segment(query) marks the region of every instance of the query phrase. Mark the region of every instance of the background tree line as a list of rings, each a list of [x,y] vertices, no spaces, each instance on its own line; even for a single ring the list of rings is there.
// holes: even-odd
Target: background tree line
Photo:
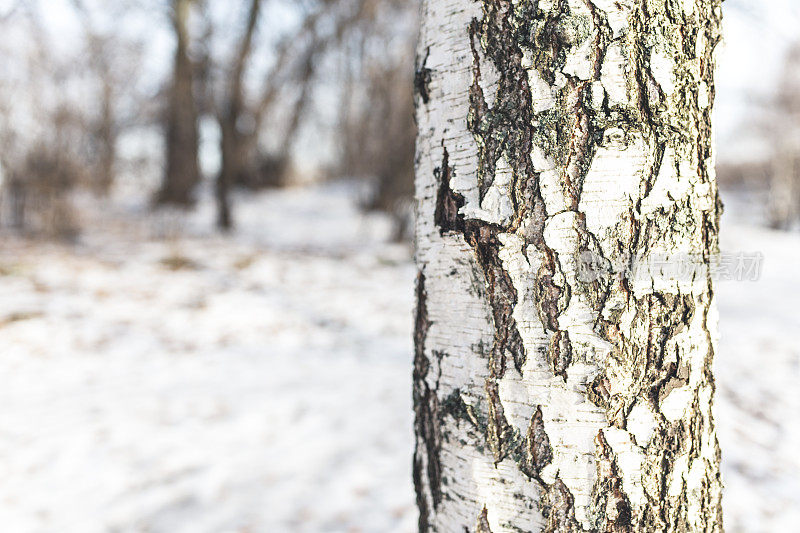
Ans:
[[[407,233],[413,177],[414,136],[412,86],[417,17],[416,0],[239,0],[231,3],[208,0],[159,0],[106,3],[93,0],[36,1],[20,0],[0,13],[3,54],[9,66],[0,77],[0,163],[2,175],[2,227],[30,235],[70,238],[78,235],[80,223],[73,197],[88,192],[100,200],[123,193],[124,185],[149,189],[152,207],[190,209],[204,192],[215,196],[218,228],[229,231],[235,224],[234,199],[237,190],[254,190],[331,177],[359,177],[371,183],[363,208],[385,210],[395,217],[398,237]]]
[[[191,209],[201,194],[215,197],[217,226],[227,231],[235,226],[235,199],[245,192],[334,177],[358,177],[370,184],[363,208],[384,210],[393,216],[398,237],[408,237],[413,179],[414,132],[413,113],[414,44],[418,22],[418,0],[122,0],[111,3],[94,0],[12,0],[0,6],[0,52],[5,60],[0,80],[0,230],[64,239],[78,236],[81,218],[74,197],[89,192],[100,200],[146,190],[153,208]],[[743,133],[755,139],[758,149],[743,150],[744,157],[718,160],[718,173],[722,187],[745,187],[763,196],[771,226],[788,230],[800,223],[800,121],[797,70],[800,54],[796,45],[786,54],[783,72],[769,94],[749,94]],[[734,1],[730,6],[756,22],[759,14],[746,2]]]

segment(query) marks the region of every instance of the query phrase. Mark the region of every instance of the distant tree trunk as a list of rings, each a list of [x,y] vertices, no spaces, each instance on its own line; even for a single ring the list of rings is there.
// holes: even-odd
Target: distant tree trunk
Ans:
[[[90,68],[100,84],[99,105],[99,117],[90,123],[90,136],[92,147],[92,170],[91,187],[96,196],[107,196],[113,184],[117,159],[118,119],[115,108],[116,92],[115,86],[117,82],[112,64],[115,52],[112,39],[103,36],[94,29],[90,12],[82,0],[71,0],[83,26],[86,36]]]
[[[796,137],[785,130],[780,133],[784,137],[774,143],[776,152],[773,156],[772,167],[772,174],[769,186],[769,193],[768,214],[770,226],[775,229],[787,230],[794,224],[798,217],[798,207],[800,207],[800,164],[800,143]]]
[[[172,20],[176,38],[173,79],[170,89],[166,122],[166,167],[161,189],[157,198],[158,203],[188,206],[194,202],[194,192],[201,179],[198,157],[199,147],[198,114],[194,91],[194,68],[189,53],[188,17],[193,0],[173,0]]]
[[[230,230],[233,225],[230,202],[230,189],[243,164],[243,156],[236,126],[236,113],[233,102],[229,102],[228,108],[219,119],[220,133],[221,166],[216,184],[217,218],[217,227],[223,230]]]
[[[220,229],[230,230],[233,225],[229,195],[230,188],[238,179],[248,164],[248,135],[242,132],[242,120],[245,109],[243,77],[252,48],[252,43],[260,12],[260,0],[251,0],[245,30],[240,41],[229,79],[227,94],[219,118],[221,134],[220,146],[222,162],[216,185],[216,193],[218,209],[218,217],[217,224]]]
[[[800,43],[795,43],[790,49],[785,60],[782,76],[778,84],[774,110],[776,114],[770,122],[770,144],[774,151],[772,155],[772,172],[769,188],[768,217],[770,225],[777,229],[788,229],[797,222],[800,215]]]
[[[416,177],[418,266],[414,383],[416,445],[414,472],[421,532],[722,532],[719,450],[712,413],[714,390],[712,363],[717,336],[712,273],[721,210],[713,168],[711,122],[715,46],[720,42],[720,0],[601,0],[479,1],[425,0],[416,79],[418,136]]]
[[[99,146],[98,150],[97,175],[95,183],[95,193],[101,196],[107,196],[114,182],[117,153],[116,149],[117,131],[113,106],[113,90],[111,80],[105,79],[103,83],[101,105],[101,114],[97,134]]]
[[[22,232],[25,228],[25,216],[27,197],[25,184],[21,178],[16,174],[12,174],[9,178],[6,189],[9,198],[10,208],[10,227],[17,232]]]

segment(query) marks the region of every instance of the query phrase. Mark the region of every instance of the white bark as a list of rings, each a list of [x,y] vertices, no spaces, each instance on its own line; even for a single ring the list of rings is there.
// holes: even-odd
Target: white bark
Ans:
[[[417,256],[419,275],[415,373],[416,444],[415,469],[421,531],[721,531],[719,454],[711,411],[714,387],[711,369],[716,331],[710,264],[717,248],[718,201],[711,154],[710,112],[713,99],[713,49],[719,38],[719,0],[482,0],[428,0],[423,3],[423,22],[418,53]],[[633,275],[609,272],[596,279],[586,276],[581,261],[590,255],[606,266],[641,264],[663,253],[696,257],[697,275],[684,279],[641,268]]]

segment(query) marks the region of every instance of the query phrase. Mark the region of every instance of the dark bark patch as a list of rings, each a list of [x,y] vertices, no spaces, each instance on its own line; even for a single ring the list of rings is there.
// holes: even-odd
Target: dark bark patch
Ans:
[[[658,409],[660,401],[672,390],[688,382],[688,370],[674,361],[664,364],[669,341],[684,330],[688,325],[695,313],[695,303],[693,297],[688,295],[656,294],[645,296],[642,301],[637,302],[637,320],[645,321],[649,332],[646,349],[646,374],[648,387],[645,391],[654,407]]]
[[[583,531],[581,527],[577,522],[574,512],[574,497],[560,478],[557,478],[553,484],[549,487],[544,500],[546,504],[544,509],[547,521],[545,529],[545,533],[577,533]]]
[[[428,103],[430,98],[429,87],[432,77],[432,70],[426,67],[430,52],[430,47],[427,47],[425,56],[415,70],[414,83],[414,88],[417,94],[419,94],[424,104]]]
[[[463,399],[461,390],[455,388],[441,403],[440,410],[442,417],[449,416],[458,421],[465,421],[481,432],[485,433],[487,425],[486,419],[476,410],[475,406],[469,404]]]
[[[596,521],[598,531],[606,533],[630,533],[632,529],[632,511],[629,500],[622,487],[622,480],[619,473],[616,457],[601,429],[595,438],[596,450],[597,479],[594,489],[594,508],[598,515]]]
[[[567,369],[572,362],[572,348],[568,332],[564,331],[557,331],[551,338],[549,348],[549,358],[552,370],[556,376],[561,376],[566,384],[567,379]]]
[[[611,396],[610,391],[610,384],[608,379],[604,373],[600,373],[589,384],[587,388],[587,396],[590,401],[597,406],[603,408],[608,408]]]
[[[490,120],[489,108],[480,85],[481,72],[480,67],[480,58],[476,43],[477,21],[473,20],[469,27],[470,43],[473,59],[473,81],[469,91],[470,108],[467,119],[468,128],[474,134],[479,145],[479,163],[477,177],[479,192],[479,200],[482,201],[486,193],[493,182],[496,168],[496,162],[500,154],[495,155],[497,147],[491,139],[492,127]]]
[[[539,405],[531,419],[526,438],[526,451],[527,453],[525,463],[527,474],[533,477],[540,478],[541,470],[552,462],[553,457],[551,445],[547,434],[544,427],[542,409]]]
[[[548,329],[552,331],[558,331],[558,317],[567,304],[567,298],[568,296],[562,288],[555,283],[554,278],[557,267],[557,261],[555,257],[555,252],[546,249],[545,255],[545,259],[537,274],[534,288],[536,300],[538,304],[538,309],[539,317],[543,325]]]
[[[459,212],[460,208],[464,206],[465,201],[463,196],[453,191],[450,185],[452,174],[452,170],[449,164],[449,155],[446,147],[443,147],[443,154],[442,165],[434,170],[439,186],[437,193],[436,204],[434,214],[434,222],[439,228],[441,234],[451,231],[463,231],[464,227],[464,218]]]
[[[423,533],[429,531],[429,517],[431,513],[428,503],[423,491],[423,471],[422,458],[415,452],[413,460],[413,465],[412,476],[416,494],[416,502],[419,513],[418,522],[418,532]]]
[[[425,353],[425,346],[428,330],[431,324],[428,318],[427,305],[427,294],[425,286],[425,275],[422,270],[418,274],[416,284],[416,310],[414,334],[415,354],[415,360],[414,377],[417,378],[423,376],[427,373],[427,368],[428,362]]]
[[[465,220],[459,211],[465,202],[464,197],[451,189],[452,170],[449,164],[449,153],[444,146],[442,165],[436,172],[439,185],[434,216],[434,221],[443,236],[447,232],[460,232],[475,253],[485,281],[489,303],[494,321],[495,332],[490,365],[492,374],[496,377],[502,377],[505,371],[506,361],[506,354],[510,354],[516,367],[520,372],[525,360],[525,352],[516,322],[512,315],[518,299],[517,293],[510,276],[505,270],[499,255],[501,244],[498,235],[504,230],[499,226],[476,220]]]
[[[427,380],[431,365],[425,351],[425,345],[428,332],[431,323],[428,317],[424,272],[419,272],[416,287],[417,307],[414,333],[415,353],[413,375],[413,393],[415,416],[415,428],[417,439],[413,463],[413,475],[418,506],[420,510],[419,526],[421,531],[426,531],[428,517],[431,511],[425,492],[426,486],[430,493],[434,509],[440,502],[442,497],[441,486],[441,464],[440,460],[441,444],[441,418],[439,410],[439,401],[435,390],[430,387]]]
[[[522,65],[523,53],[519,43],[520,31],[517,24],[524,23],[508,0],[495,0],[483,2],[483,16],[481,20],[474,19],[468,28],[473,59],[473,81],[469,95],[470,108],[466,122],[478,145],[478,176],[479,196],[481,201],[494,180],[497,162],[504,153],[511,168],[514,187],[533,177],[533,168],[530,156],[532,144],[531,120],[533,116],[527,70]],[[496,66],[500,75],[494,102],[489,106],[479,82],[481,78],[479,45],[486,55]],[[519,200],[515,195],[512,200],[516,208]]]
[[[488,419],[486,440],[495,460],[495,464],[500,463],[509,453],[513,435],[513,429],[506,419],[503,407],[499,397],[499,388],[496,380],[488,378],[485,385],[485,390],[487,397],[489,418]]]
[[[475,530],[476,533],[492,533],[490,527],[488,520],[488,512],[485,504],[478,518]]]
[[[513,312],[518,300],[518,295],[510,276],[503,266],[499,254],[502,245],[497,235],[502,231],[497,225],[471,220],[466,222],[465,237],[475,252],[484,275],[489,303],[494,321],[495,336],[490,359],[490,367],[493,377],[498,378],[503,377],[506,366],[506,354],[510,354],[516,369],[521,372],[526,359],[525,351]]]

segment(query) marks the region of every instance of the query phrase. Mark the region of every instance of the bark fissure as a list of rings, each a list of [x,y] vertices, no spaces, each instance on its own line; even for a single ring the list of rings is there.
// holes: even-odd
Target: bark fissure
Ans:
[[[492,533],[490,525],[488,521],[488,511],[485,505],[478,518],[475,530],[476,533]]]
[[[416,288],[417,305],[414,334],[415,350],[413,377],[413,397],[415,409],[415,430],[418,437],[413,463],[413,474],[418,506],[426,512],[420,512],[419,529],[424,532],[428,529],[427,518],[431,504],[434,508],[441,502],[441,465],[440,461],[441,439],[441,424],[438,399],[435,387],[431,388],[427,380],[432,365],[425,352],[425,343],[431,323],[428,318],[427,305],[427,297],[424,272],[419,271]]]
[[[431,82],[432,74],[432,70],[426,67],[426,66],[430,53],[430,48],[427,48],[424,57],[415,70],[414,81],[414,87],[416,92],[420,97],[425,105],[428,103],[430,97],[428,84]]]
[[[486,290],[494,321],[495,337],[489,357],[492,375],[497,378],[502,377],[506,369],[507,354],[511,355],[515,367],[519,370],[524,363],[525,353],[521,338],[512,314],[518,298],[516,290],[498,255],[501,245],[498,235],[504,231],[500,226],[473,219],[466,220],[459,210],[464,204],[464,198],[451,189],[450,184],[452,169],[449,165],[449,154],[445,147],[443,151],[442,165],[435,171],[439,184],[434,220],[441,233],[449,232],[459,232],[474,251],[486,283]]]
[[[622,480],[619,475],[616,457],[601,429],[596,436],[598,481],[595,486],[594,495],[596,508],[601,511],[598,519],[595,524],[597,531],[607,533],[628,533],[632,531],[632,512],[628,498],[622,488]]]

